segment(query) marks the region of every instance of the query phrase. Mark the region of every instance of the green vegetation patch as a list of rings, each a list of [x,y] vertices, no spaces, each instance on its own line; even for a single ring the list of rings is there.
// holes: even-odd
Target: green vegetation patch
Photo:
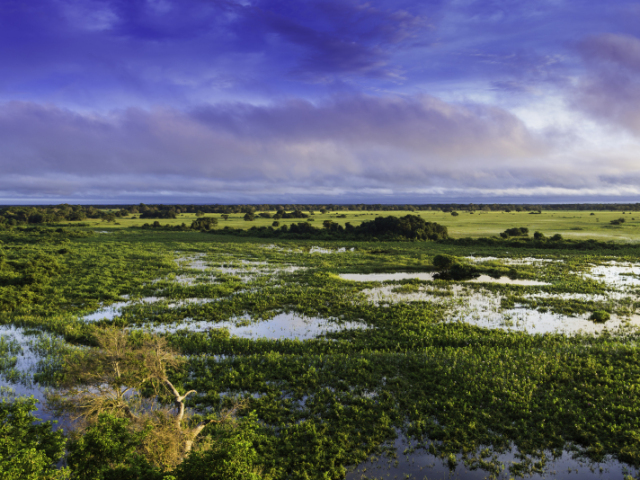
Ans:
[[[463,284],[456,279],[429,282],[410,279],[382,285],[395,293],[451,297],[483,292],[504,297],[503,308],[519,305],[571,315],[593,314],[593,322],[607,321],[601,313],[631,314],[637,309],[633,294],[615,301],[560,299],[564,293],[609,295],[613,287],[582,275],[594,266],[614,259],[634,262],[637,246],[596,242],[594,249],[575,248],[588,240],[508,239],[413,241],[358,241],[355,237],[336,241],[273,239],[206,234],[191,230],[114,229],[108,234],[58,232],[56,228],[10,228],[0,231],[0,309],[4,323],[43,332],[35,347],[46,358],[34,380],[57,387],[64,383],[69,358],[92,358],[98,333],[114,326],[128,328],[135,346],[155,337],[141,332],[141,327],[170,326],[181,328],[162,336],[185,357],[166,373],[181,395],[196,389],[184,402],[196,419],[213,417],[238,404],[236,428],[207,426],[199,437],[200,446],[175,468],[165,468],[146,457],[149,475],[175,474],[184,478],[227,465],[227,478],[342,479],[350,468],[379,453],[400,433],[455,467],[456,458],[497,478],[504,467],[492,455],[518,449],[522,461],[508,467],[511,476],[543,471],[550,459],[570,449],[595,463],[611,457],[632,467],[640,468],[640,363],[637,333],[589,335],[532,334],[483,328],[451,320],[446,302],[419,301],[377,304],[366,293],[382,283],[344,281],[338,273],[403,272],[466,269],[468,273],[542,280],[549,285]],[[72,447],[71,469],[81,470],[107,440],[126,462],[111,460],[97,464],[130,468],[147,438],[157,438],[119,417],[102,416]],[[241,318],[251,325],[285,312],[346,327],[312,339],[237,337],[217,324]],[[0,336],[0,371],[6,383],[15,368],[20,346]],[[129,301],[114,319],[86,322],[82,316],[117,301]],[[59,448],[42,459],[42,469],[50,468],[59,457]],[[507,259],[543,258],[554,262],[509,264]],[[159,408],[175,405],[166,392],[158,395]],[[205,331],[189,330],[191,321],[209,322]],[[314,213],[315,223],[323,225],[323,215],[342,220],[319,209]],[[479,210],[476,215],[447,216],[457,222],[485,215]],[[498,258],[487,263],[469,261],[468,256]],[[273,222],[276,214],[268,218],[257,214],[255,221]],[[144,297],[157,297],[155,302],[140,302]],[[550,213],[528,216],[536,221]]]

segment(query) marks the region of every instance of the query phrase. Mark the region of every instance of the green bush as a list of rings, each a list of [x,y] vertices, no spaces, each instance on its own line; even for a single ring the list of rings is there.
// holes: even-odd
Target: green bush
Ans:
[[[248,417],[238,421],[235,425],[229,425],[221,426],[212,436],[213,443],[210,449],[192,452],[173,472],[177,480],[265,480],[269,477],[262,473],[258,464],[259,456],[254,447],[254,443],[260,439],[258,422],[255,412]]]
[[[433,265],[439,270],[447,270],[451,269],[454,265],[458,263],[458,259],[455,256],[443,254],[438,254],[433,259]]]
[[[529,232],[528,228],[524,227],[515,227],[506,230],[499,235],[503,238],[506,238],[518,236],[528,236]]]
[[[56,480],[69,478],[69,469],[58,469],[55,464],[63,457],[66,441],[61,430],[53,432],[51,422],[39,422],[32,412],[36,410],[36,400],[32,398],[24,399],[19,398],[14,400],[1,399],[0,404],[0,477],[4,480],[34,480],[38,479]]]
[[[144,439],[149,433],[149,429],[138,432],[131,431],[129,419],[119,418],[109,414],[101,414],[97,423],[89,428],[84,435],[70,445],[68,456],[68,462],[73,472],[75,479],[82,480],[158,480],[162,478],[162,472],[151,465],[145,457],[139,453]]]
[[[610,319],[610,315],[608,312],[601,310],[597,311],[595,311],[591,314],[590,319],[591,320],[598,323],[603,323]]]

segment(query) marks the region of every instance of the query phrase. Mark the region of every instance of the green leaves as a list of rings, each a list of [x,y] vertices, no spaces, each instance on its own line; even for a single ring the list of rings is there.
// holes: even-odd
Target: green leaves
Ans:
[[[149,433],[149,428],[135,432],[130,427],[130,420],[123,418],[119,418],[109,414],[100,414],[98,422],[89,428],[84,435],[70,445],[67,460],[75,479],[82,480],[159,480],[163,478],[162,471],[150,464],[145,456],[141,454],[143,440]]]
[[[57,469],[56,464],[64,455],[65,441],[61,430],[52,431],[50,422],[39,422],[34,416],[32,412],[36,410],[34,398],[25,399],[19,398],[12,401],[5,399],[0,399],[0,477],[4,480],[60,480],[69,478],[69,469]]]

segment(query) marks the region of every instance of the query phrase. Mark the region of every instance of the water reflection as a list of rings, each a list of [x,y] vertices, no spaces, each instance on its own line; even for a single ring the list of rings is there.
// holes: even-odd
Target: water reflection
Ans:
[[[359,465],[346,475],[346,480],[377,479],[405,479],[409,480],[442,479],[479,480],[489,478],[489,472],[480,469],[472,470],[467,468],[461,460],[461,455],[456,456],[457,464],[452,471],[449,467],[447,461],[430,454],[423,447],[405,455],[404,451],[411,451],[416,447],[416,442],[408,441],[406,437],[401,435],[395,441],[392,448],[395,452],[396,458],[391,458],[387,456],[375,457]],[[638,471],[609,457],[605,462],[595,464],[585,459],[575,458],[572,453],[564,451],[561,457],[551,461],[552,456],[547,452],[549,459],[543,474],[533,473],[525,478],[540,479],[571,480],[581,479],[592,480],[621,479],[630,474],[637,479]],[[510,452],[496,455],[496,460],[504,465],[506,469],[496,478],[503,479],[514,478],[509,471],[509,466],[518,461],[517,451],[514,447]]]
[[[311,254],[316,253],[325,254],[340,253],[344,253],[348,251],[352,252],[356,251],[355,250],[354,246],[348,249],[345,247],[341,247],[335,250],[330,249],[316,246],[310,248],[309,253]]]
[[[215,301],[214,299],[194,298],[190,298],[168,302],[168,299],[161,297],[150,296],[134,300],[131,300],[123,302],[116,302],[110,305],[105,306],[90,314],[83,316],[81,320],[88,321],[112,320],[116,317],[122,315],[122,309],[131,305],[144,304],[148,305],[161,302],[165,302],[167,307],[173,308],[193,303],[207,303]]]
[[[425,287],[414,292],[402,293],[394,292],[394,287],[389,285],[365,290],[363,292],[371,302],[380,305],[403,302],[428,302],[438,304],[446,308],[448,312],[445,316],[447,322],[463,322],[485,328],[519,331],[524,331],[532,334],[559,333],[574,335],[579,333],[588,334],[600,334],[605,331],[622,333],[626,330],[640,327],[640,315],[633,315],[626,317],[613,314],[606,323],[595,323],[589,319],[590,313],[571,316],[548,311],[544,312],[518,305],[513,308],[501,308],[502,296],[486,290],[477,291],[458,284],[444,289]],[[552,294],[544,292],[524,295],[524,298],[572,298],[583,297],[587,300],[597,300],[604,296],[581,294]]]
[[[382,273],[360,274],[339,274],[340,277],[345,280],[367,282],[381,282],[414,279],[426,281],[434,281],[435,272],[398,272],[394,273]],[[487,275],[482,275],[473,279],[462,281],[466,283],[494,283],[514,285],[537,286],[550,285],[547,283],[533,280],[523,279],[513,279],[505,276],[497,278],[494,278]]]
[[[271,319],[255,322],[247,317],[240,317],[224,322],[198,321],[188,321],[180,324],[164,325],[149,325],[142,327],[146,330],[157,333],[172,333],[178,330],[186,329],[190,331],[196,332],[219,328],[227,328],[231,335],[243,338],[256,339],[260,338],[275,339],[310,339],[331,332],[347,329],[366,328],[363,324],[356,322],[337,322],[321,318],[304,316],[293,313],[280,313]]]
[[[626,262],[617,262],[613,261],[606,264],[592,267],[588,273],[583,274],[584,277],[603,282],[609,286],[626,287],[640,285],[640,265]]]
[[[493,257],[489,256],[485,257],[468,256],[464,258],[474,263],[483,263],[497,261],[504,265],[532,265],[548,263],[553,262],[560,262],[563,260],[543,258],[527,257],[516,258],[502,257]]]
[[[17,342],[20,346],[20,351],[16,356],[17,361],[13,369],[21,376],[15,381],[8,380],[6,373],[0,372],[0,387],[7,387],[17,396],[33,397],[38,400],[36,416],[43,420],[58,420],[51,413],[42,407],[45,403],[44,388],[33,381],[33,374],[43,367],[42,362],[53,361],[48,357],[63,345],[69,348],[79,348],[68,346],[63,339],[52,334],[3,324],[0,328],[0,337]],[[64,427],[69,424],[62,422],[53,429]],[[47,346],[50,347],[47,352]]]

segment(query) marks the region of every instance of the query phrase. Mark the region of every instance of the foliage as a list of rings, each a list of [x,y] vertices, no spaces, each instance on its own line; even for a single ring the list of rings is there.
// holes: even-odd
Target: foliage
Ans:
[[[99,441],[120,442],[166,476],[177,464],[191,475],[199,465],[211,469],[235,466],[226,476],[259,474],[277,479],[343,479],[347,468],[377,454],[400,434],[411,440],[420,454],[430,452],[446,462],[481,468],[494,477],[505,467],[492,456],[517,449],[521,463],[508,466],[510,476],[545,470],[551,458],[571,448],[593,462],[610,456],[635,468],[640,465],[637,391],[640,375],[636,333],[594,336],[538,335],[476,327],[464,322],[452,322],[449,307],[436,301],[371,302],[367,292],[377,288],[396,289],[399,294],[424,294],[455,303],[452,282],[415,280],[390,283],[344,281],[337,273],[405,272],[432,270],[438,256],[451,259],[448,270],[457,264],[487,274],[510,275],[510,261],[520,261],[516,275],[549,283],[541,286],[460,284],[466,295],[493,295],[508,299],[503,308],[542,308],[569,313],[637,311],[636,292],[621,300],[558,299],[562,294],[607,295],[610,287],[585,275],[593,265],[637,261],[638,245],[528,237],[438,240],[431,242],[380,242],[389,236],[359,237],[350,228],[336,234],[333,225],[342,226],[334,213],[329,228],[315,228],[310,241],[285,238],[290,232],[261,241],[261,230],[248,231],[246,237],[153,229],[115,229],[109,234],[57,232],[57,227],[1,230],[0,304],[4,322],[58,334],[68,342],[84,346],[48,366],[52,383],[79,393],[89,385],[133,388],[127,400],[114,395],[90,416],[92,402],[78,403],[69,412],[91,418],[77,433],[110,432],[87,438],[82,451],[100,453]],[[250,327],[284,313],[321,319],[331,326],[350,326],[315,338],[241,338],[220,327],[244,322]],[[163,371],[177,392],[199,391],[182,400],[186,411],[181,430],[176,427],[176,397],[151,362],[157,339],[132,329],[142,326],[149,329],[168,327],[163,348],[183,359]],[[204,422],[221,419],[219,412],[232,408],[237,397],[244,397],[248,409],[255,410],[257,422],[251,432],[225,430],[225,422],[212,423],[200,432],[191,454],[184,456],[185,435]],[[105,342],[98,337],[115,327],[128,329],[122,356],[105,355]],[[114,319],[82,320],[84,316],[129,294],[129,302]],[[129,370],[119,377],[108,370],[114,359]],[[185,462],[161,460],[169,445],[178,445],[170,455]],[[493,257],[491,261],[467,264],[465,256]],[[524,262],[527,257],[544,257],[544,268]],[[195,254],[208,271],[188,264]],[[324,247],[329,253],[308,253],[313,246]],[[191,327],[190,321],[204,321],[201,331]],[[18,355],[7,345],[8,360]],[[125,403],[137,419],[126,415]],[[32,283],[21,280],[33,272]],[[475,215],[459,216],[459,223]],[[139,298],[159,297],[143,303]],[[100,417],[112,419],[102,426]],[[149,427],[147,435],[135,437]]]
[[[252,236],[272,238],[309,238],[341,240],[347,239],[360,240],[380,239],[388,241],[399,240],[440,240],[448,238],[447,228],[434,222],[427,222],[417,215],[407,215],[403,217],[390,216],[386,217],[377,217],[371,221],[366,221],[354,228],[348,221],[344,226],[329,220],[324,221],[322,230],[307,223],[294,223],[289,226],[284,225],[278,229],[270,227],[253,227],[248,230],[242,230],[226,227],[222,230],[218,230],[212,233],[242,236]]]
[[[595,322],[605,322],[610,319],[610,315],[607,311],[599,310],[598,311],[594,311],[590,317],[590,319],[594,321]]]
[[[515,237],[524,236],[528,236],[529,232],[528,228],[524,227],[514,227],[506,230],[499,235],[503,238]]]
[[[150,209],[140,214],[140,219],[167,219],[176,218],[176,212],[174,209],[166,210],[152,210]]]
[[[61,414],[68,414],[76,421],[80,420],[80,434],[84,428],[91,429],[105,414],[129,421],[132,427],[145,432],[142,452],[150,463],[158,467],[169,468],[179,464],[191,450],[200,433],[210,424],[227,422],[242,405],[238,404],[219,415],[209,415],[201,421],[191,422],[186,410],[185,400],[190,394],[197,393],[193,389],[181,395],[168,378],[168,371],[178,369],[185,361],[168,346],[165,339],[155,336],[132,335],[122,329],[106,328],[94,333],[97,346],[67,359],[62,372],[63,376],[59,390],[47,395],[49,406]],[[160,402],[163,398],[170,399],[175,409],[168,408]],[[129,424],[120,422],[116,428],[123,429]]]
[[[439,254],[434,256],[433,261],[433,265],[440,270],[448,270],[456,264],[460,262],[455,256],[444,254]]]
[[[143,442],[149,434],[152,427],[137,431],[132,430],[129,419],[117,417],[108,413],[103,413],[98,416],[96,423],[90,426],[81,437],[71,443],[67,457],[67,461],[75,479],[82,480],[154,480],[163,478],[162,471],[150,464],[146,457],[139,452],[143,450]]]
[[[229,423],[215,429],[209,440],[208,448],[193,452],[172,472],[178,480],[200,479],[205,480],[266,480],[269,476],[263,475],[260,466],[260,456],[254,447],[254,443],[259,442],[264,443],[265,439],[259,432],[259,425],[255,413],[233,423]]]
[[[64,456],[65,440],[61,430],[53,432],[51,422],[41,422],[32,414],[36,409],[34,398],[21,398],[10,400],[3,398],[0,402],[0,477],[4,480],[54,480],[70,478],[68,469],[58,469],[55,464]]]
[[[191,225],[191,229],[202,230],[209,230],[218,225],[218,219],[213,217],[202,217],[193,221]]]
[[[416,215],[407,215],[403,217],[396,217],[392,216],[384,217],[378,217],[374,220],[370,222],[363,222],[360,226],[356,227],[356,233],[361,233],[373,236],[382,236],[387,235],[404,237],[408,239],[431,240],[436,240],[448,238],[448,233],[447,228],[436,223],[428,222]]]

